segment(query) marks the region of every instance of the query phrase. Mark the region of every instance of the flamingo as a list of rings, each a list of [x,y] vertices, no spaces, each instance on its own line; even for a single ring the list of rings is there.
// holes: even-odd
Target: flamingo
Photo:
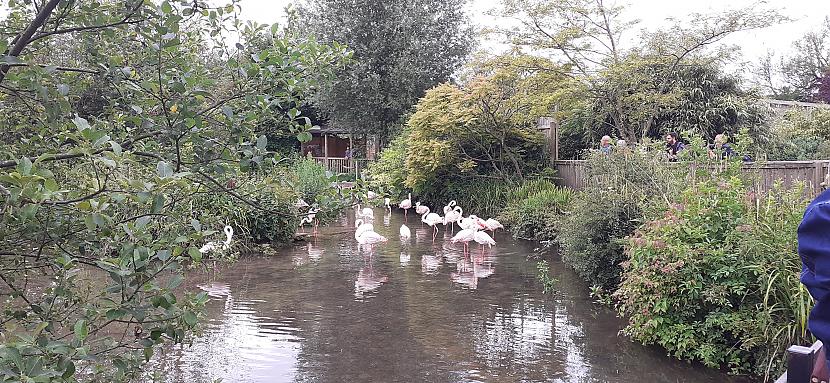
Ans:
[[[408,193],[408,198],[403,200],[398,204],[400,208],[405,210],[405,219],[406,221],[407,212],[412,206],[411,197],[411,193]]]
[[[374,226],[370,223],[366,223],[361,219],[359,219],[355,221],[356,230],[355,233],[355,237],[356,237],[364,232],[369,231],[374,231]]]
[[[496,244],[495,240],[489,236],[486,232],[482,231],[476,231],[472,239],[480,245],[482,255],[484,251],[484,245],[491,247]]]
[[[386,208],[390,213],[391,211],[391,207],[390,203],[391,201],[389,197],[385,197],[384,200],[384,204]]]
[[[422,206],[420,202],[416,202],[415,209],[416,213],[421,216],[429,212],[430,210],[428,206],[423,205]]]
[[[200,248],[199,251],[201,254],[205,254],[211,252],[219,250],[223,251],[228,249],[230,245],[233,234],[233,228],[230,226],[224,226],[224,232],[226,235],[226,241],[215,241],[207,243]]]
[[[362,216],[365,218],[370,219],[374,219],[374,214],[373,209],[369,207],[366,207],[362,209]]]
[[[303,230],[305,224],[313,224],[313,231],[317,230],[318,221],[316,219],[316,215],[320,210],[316,208],[310,208],[306,215],[301,219],[300,226],[301,230]]]
[[[436,225],[443,222],[443,219],[436,213],[430,213],[428,212],[422,216],[421,221],[425,223],[433,228],[433,241],[434,243],[438,230]]]
[[[446,213],[444,219],[444,225],[450,224],[454,232],[454,223],[458,221],[462,218],[463,213],[463,209],[459,206],[455,206],[452,210],[447,211],[446,206],[445,209]],[[452,201],[453,203],[456,201]]]
[[[462,242],[464,245],[464,251],[466,255],[468,251],[468,243],[474,240],[476,232],[484,226],[479,222],[478,222],[476,226],[471,228],[461,230],[461,231],[451,238],[452,243]]]
[[[369,245],[370,247],[378,243],[386,242],[388,239],[381,235],[375,232],[370,230],[366,230],[361,233],[355,233],[355,237],[360,245]]]
[[[457,221],[459,225],[462,229],[469,229],[475,227],[477,223],[481,222],[480,218],[475,215],[471,214],[470,216],[461,218]]]
[[[495,231],[498,229],[504,229],[504,226],[498,221],[492,218],[488,218],[485,222],[485,225],[487,230],[492,232],[493,234],[493,239],[495,236]]]
[[[408,241],[411,237],[411,232],[409,228],[404,224],[402,224],[399,230],[400,237],[402,241]]]
[[[448,204],[449,205],[444,206],[443,211],[445,215],[449,212],[453,210],[453,209],[456,205],[456,201],[455,200],[451,200]]]
[[[419,201],[416,205],[415,210],[416,208],[416,213],[422,216],[423,219],[423,217],[424,215],[430,213],[430,211],[429,207],[421,205],[420,206],[420,202]],[[422,219],[422,224],[423,224],[423,220]]]

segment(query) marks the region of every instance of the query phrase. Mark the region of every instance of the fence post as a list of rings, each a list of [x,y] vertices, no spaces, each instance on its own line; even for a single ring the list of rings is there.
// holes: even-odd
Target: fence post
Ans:
[[[813,345],[809,347],[793,345],[787,349],[788,356],[787,369],[787,373],[777,380],[776,383],[811,383],[812,374],[816,363],[824,363],[824,361],[817,361],[819,352],[823,346],[821,341],[816,341]]]

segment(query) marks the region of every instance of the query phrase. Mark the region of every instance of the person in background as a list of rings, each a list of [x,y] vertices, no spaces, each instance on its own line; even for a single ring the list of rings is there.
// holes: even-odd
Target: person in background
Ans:
[[[830,191],[826,190],[819,195],[807,208],[797,231],[798,245],[798,252],[802,262],[801,281],[815,300],[815,304],[809,316],[808,327],[811,333],[823,343],[825,348],[830,346]],[[817,363],[819,379],[827,380],[827,364]]]
[[[627,142],[624,140],[620,139],[616,142],[616,146],[621,149],[623,149],[627,148]]]
[[[610,136],[606,135],[601,138],[600,146],[600,150],[602,153],[607,155],[611,153],[612,149]]]
[[[717,158],[720,152],[720,159],[726,159],[734,157],[738,155],[738,154],[727,141],[727,136],[724,134],[717,134],[714,140],[714,144],[709,147],[709,157],[713,159]],[[745,162],[751,162],[752,158],[748,155],[744,155],[741,159]]]
[[[668,156],[670,161],[674,162],[678,160],[678,153],[685,149],[685,145],[680,141],[678,132],[669,132],[665,137]]]
[[[344,157],[348,159],[351,159],[352,157],[352,151],[350,147],[347,147],[346,151],[345,149]]]

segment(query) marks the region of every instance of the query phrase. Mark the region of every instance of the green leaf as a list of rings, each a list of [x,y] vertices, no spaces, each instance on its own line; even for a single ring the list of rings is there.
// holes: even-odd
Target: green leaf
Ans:
[[[143,349],[144,359],[145,357],[145,362],[149,362],[149,361],[153,355],[153,348],[151,347],[146,347]]]
[[[77,340],[81,342],[87,338],[88,334],[88,324],[86,320],[81,319],[75,323],[74,328],[74,335]]]
[[[192,227],[197,231],[201,231],[202,229],[201,225],[199,221],[195,219],[191,219],[191,221],[190,222]]]
[[[84,131],[90,129],[91,129],[91,127],[87,120],[81,117],[77,116],[73,118],[73,122],[79,130],[80,131]]]
[[[260,150],[265,150],[267,146],[267,141],[268,143],[267,137],[264,135],[260,135],[257,139],[256,143],[256,147]]]
[[[188,253],[193,261],[196,262],[200,262],[202,258],[202,254],[200,253],[198,249],[192,247],[188,249]]]
[[[110,142],[110,143],[112,150],[115,155],[120,157],[122,154],[122,147],[117,142],[113,141]]]
[[[62,96],[66,96],[69,92],[70,89],[68,85],[64,84],[58,84],[57,86],[57,90]]]
[[[30,175],[31,173],[32,167],[33,165],[31,160],[27,157],[22,157],[18,162],[18,172],[22,175]]]
[[[170,14],[172,11],[172,7],[170,3],[166,1],[162,3],[161,8],[162,12],[166,14]]]
[[[168,283],[168,289],[172,290],[180,286],[184,279],[183,275],[179,274],[175,274]]]
[[[157,172],[159,177],[162,178],[167,178],[171,177],[174,173],[174,171],[171,165],[165,161],[159,161],[157,165]]]
[[[151,218],[150,216],[143,216],[136,219],[135,223],[135,227],[138,229],[142,229],[150,222]]]
[[[152,214],[156,214],[160,213],[164,205],[165,199],[164,195],[156,194],[158,195],[154,195],[152,204],[151,209]]]
[[[69,360],[62,375],[60,376],[64,379],[69,380],[74,374],[76,370],[76,369],[75,365],[73,361]]]
[[[233,110],[230,106],[226,105],[223,105],[221,109],[222,111],[229,120],[233,119]]]
[[[171,256],[172,255],[170,250],[158,250],[156,254],[157,258],[162,261],[167,261]]]
[[[106,312],[106,317],[108,320],[112,320],[121,318],[126,315],[126,311],[121,309],[111,309]]]
[[[301,142],[307,142],[311,141],[312,137],[311,133],[309,132],[302,132],[297,135],[297,139]]]
[[[191,327],[196,325],[197,321],[197,317],[195,313],[191,311],[186,311],[183,317],[186,323]]]

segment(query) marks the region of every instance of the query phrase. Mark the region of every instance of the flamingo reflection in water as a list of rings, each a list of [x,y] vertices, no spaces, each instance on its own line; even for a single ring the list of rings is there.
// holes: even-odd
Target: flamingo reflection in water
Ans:
[[[311,261],[316,263],[321,259],[324,252],[324,249],[317,247],[310,242],[307,245],[307,254],[300,253],[295,255],[292,259],[295,266],[302,266],[307,264]]]
[[[376,275],[371,264],[369,264],[360,270],[355,283],[355,297],[359,298],[363,298],[365,293],[371,292],[376,290],[389,280],[387,276],[380,276]]]
[[[451,273],[451,280],[456,283],[463,285],[471,289],[477,289],[479,280],[489,277],[495,272],[491,262],[485,261],[483,257],[480,259],[476,259],[476,257],[472,257],[472,261],[468,261],[465,259],[460,260],[457,264],[457,272]]]
[[[410,259],[411,258],[408,252],[404,251],[401,251],[399,259],[401,267],[405,267],[409,265]]]
[[[442,261],[442,257],[440,254],[436,254],[432,255],[424,254],[421,259],[421,272],[428,274],[433,274],[437,272],[441,265]]]

